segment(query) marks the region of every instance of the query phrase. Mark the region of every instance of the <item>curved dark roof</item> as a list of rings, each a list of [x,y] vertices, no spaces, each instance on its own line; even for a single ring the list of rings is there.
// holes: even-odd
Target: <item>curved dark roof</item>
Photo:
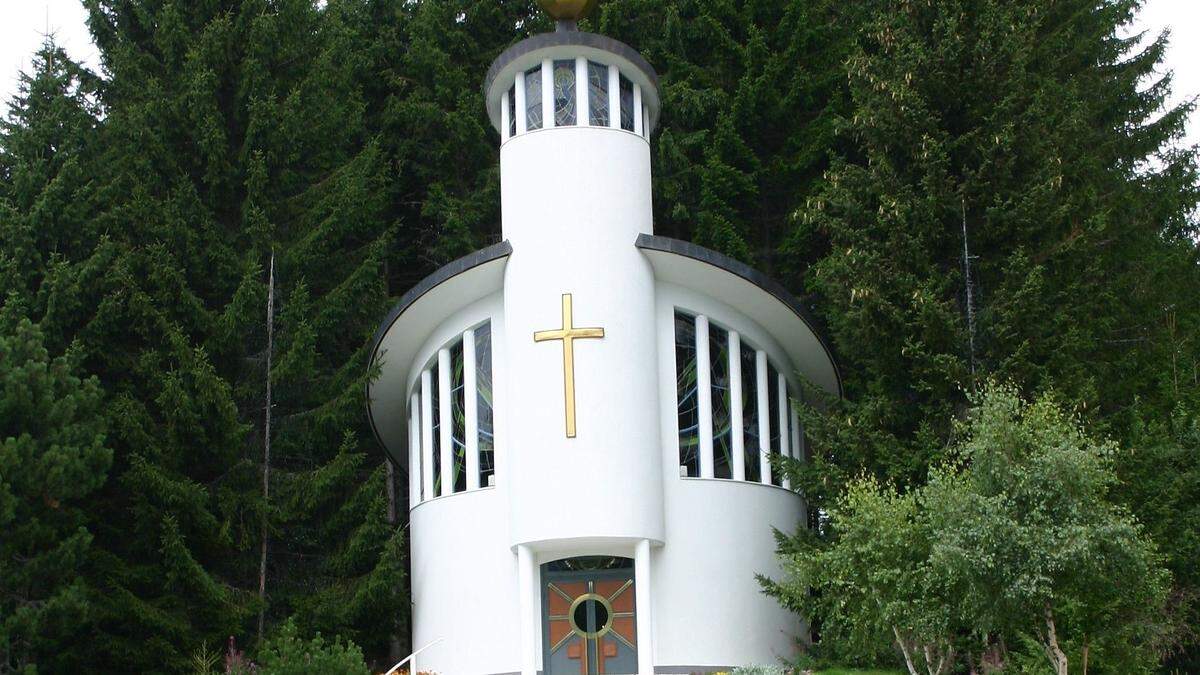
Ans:
[[[627,60],[644,73],[657,91],[659,87],[659,78],[655,70],[635,49],[624,43],[606,36],[587,32],[569,30],[537,34],[513,45],[499,55],[488,70],[483,83],[483,90],[485,97],[501,70],[520,57],[540,49],[557,46],[585,46],[613,53]]]
[[[803,321],[817,338],[833,366],[839,393],[843,392],[843,385],[831,341],[821,325],[804,305],[781,284],[753,267],[712,250],[692,243],[672,238],[645,234],[640,234],[634,244],[641,249],[669,253],[693,259],[719,268],[752,283],[773,296],[785,305]]]
[[[405,293],[389,313],[375,333],[372,342],[371,353],[373,362],[375,352],[387,331],[400,315],[419,298],[432,289],[449,279],[470,269],[494,260],[511,255],[513,249],[510,243],[506,240],[479,250],[455,260],[438,269],[423,279]]]

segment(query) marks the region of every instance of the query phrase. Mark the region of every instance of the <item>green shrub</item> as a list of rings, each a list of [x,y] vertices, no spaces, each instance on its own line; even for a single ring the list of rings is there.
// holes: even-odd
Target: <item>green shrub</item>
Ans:
[[[351,642],[339,640],[328,642],[319,633],[309,641],[301,638],[293,620],[288,620],[276,636],[267,641],[258,659],[257,675],[370,675],[360,648]]]

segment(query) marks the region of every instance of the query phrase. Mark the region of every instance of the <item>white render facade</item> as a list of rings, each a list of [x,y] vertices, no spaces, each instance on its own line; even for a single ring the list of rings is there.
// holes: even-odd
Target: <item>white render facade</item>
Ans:
[[[447,265],[406,294],[380,327],[371,359],[380,372],[367,390],[372,425],[392,461],[407,470],[410,513],[413,644],[417,670],[452,675],[484,673],[690,673],[777,662],[794,654],[806,637],[803,622],[763,594],[754,575],[779,576],[772,528],[792,532],[807,520],[803,499],[772,468],[772,454],[804,461],[804,435],[790,403],[802,378],[835,394],[841,387],[830,351],[795,298],[757,272],[704,248],[652,235],[650,139],[660,106],[655,71],[628,46],[598,35],[563,29],[516,44],[497,59],[484,84],[490,117],[501,136],[502,242]]]

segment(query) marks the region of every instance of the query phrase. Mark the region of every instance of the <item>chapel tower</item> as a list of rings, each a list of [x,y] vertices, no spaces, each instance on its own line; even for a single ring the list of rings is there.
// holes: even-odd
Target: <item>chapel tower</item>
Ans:
[[[500,142],[502,241],[443,267],[405,294],[378,330],[371,355],[381,374],[368,387],[368,414],[387,455],[409,475],[414,649],[421,649],[416,669],[443,673],[636,673],[713,671],[789,658],[806,637],[803,622],[760,593],[755,574],[778,575],[772,528],[790,531],[806,520],[803,498],[780,478],[779,461],[803,460],[803,434],[790,404],[802,377],[836,394],[841,386],[831,353],[802,305],[778,284],[738,262],[689,243],[653,236],[650,139],[661,110],[658,74],[632,47],[576,27],[596,0],[541,0],[558,28],[514,44],[496,59],[483,81],[487,111]]]

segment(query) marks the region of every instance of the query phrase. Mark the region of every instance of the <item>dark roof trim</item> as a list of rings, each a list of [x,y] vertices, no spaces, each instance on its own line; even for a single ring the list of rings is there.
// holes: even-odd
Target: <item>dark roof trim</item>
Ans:
[[[423,279],[405,293],[389,313],[375,333],[372,341],[371,356],[372,363],[383,337],[398,318],[405,310],[426,293],[449,279],[488,262],[511,255],[513,249],[510,243],[506,240],[479,250],[448,263]]]
[[[492,64],[487,73],[482,86],[485,98],[495,79],[503,69],[515,60],[534,51],[549,47],[562,46],[581,46],[594,48],[615,54],[627,60],[644,73],[657,91],[659,87],[659,78],[655,70],[636,50],[622,42],[606,36],[593,33],[577,31],[558,31],[550,33],[543,33],[535,35],[513,45],[500,54]]]
[[[642,233],[638,237],[635,244],[639,249],[669,253],[693,259],[720,268],[757,286],[771,295],[784,304],[808,326],[824,349],[832,364],[837,382],[839,394],[844,391],[842,379],[832,347],[831,341],[809,310],[781,284],[759,271],[741,262],[712,250],[681,240]]]

